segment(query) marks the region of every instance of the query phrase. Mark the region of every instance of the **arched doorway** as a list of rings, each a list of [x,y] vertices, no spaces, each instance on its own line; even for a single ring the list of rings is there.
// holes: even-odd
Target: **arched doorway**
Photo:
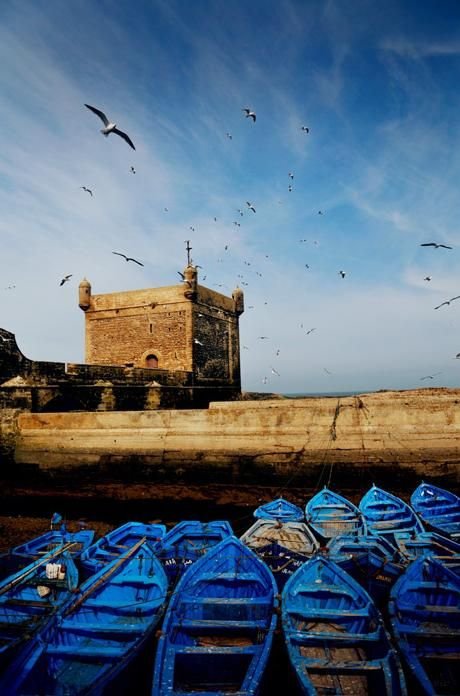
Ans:
[[[158,368],[158,359],[156,355],[152,354],[148,354],[145,359],[145,366],[148,368]]]

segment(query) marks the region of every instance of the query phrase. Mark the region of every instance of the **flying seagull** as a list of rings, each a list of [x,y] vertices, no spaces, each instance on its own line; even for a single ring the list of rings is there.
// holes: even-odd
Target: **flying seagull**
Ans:
[[[427,375],[423,377],[420,378],[421,382],[422,381],[426,379],[432,379],[436,376],[442,374],[441,372],[437,372],[439,373],[435,373],[432,375]]]
[[[309,133],[309,128],[303,125],[302,127],[301,125],[301,130],[304,132]]]
[[[457,353],[455,357],[457,359],[459,359],[460,357],[460,353]]]
[[[424,279],[424,281],[431,281],[432,277],[430,276],[426,276]]]
[[[136,174],[136,171],[133,165],[132,167],[131,165],[130,169],[131,173]]]
[[[345,278],[346,274],[347,273],[342,270],[341,270],[337,273],[342,277],[340,278]]]
[[[196,338],[194,338],[194,343],[198,345],[203,346],[204,344]]]
[[[306,331],[306,335],[308,335],[314,331],[316,330],[315,326],[314,328],[312,328]]]
[[[248,201],[246,201],[246,203],[249,209],[253,211],[255,214],[256,212],[256,210],[254,206]]]
[[[449,300],[445,301],[439,305],[434,308],[434,309],[438,309],[443,306],[446,305],[450,305],[451,302],[455,300],[460,299],[460,296],[455,296],[457,297],[450,298]]]
[[[243,108],[242,111],[245,112],[246,116],[246,118],[252,118],[254,123],[256,120],[256,113],[250,109],[248,108]]]
[[[111,123],[104,113],[98,109],[85,103],[86,107],[94,113],[101,119],[105,127],[101,131],[106,138],[110,133],[115,133],[124,139],[132,149],[136,149],[133,143],[127,134],[122,131],[118,129],[115,123]]]
[[[93,193],[92,190],[91,190],[85,186],[82,186],[79,188],[83,189],[83,190],[91,195],[91,197],[93,197]]]
[[[232,138],[232,134],[228,132],[227,131],[226,136],[227,138],[231,140]]]
[[[276,375],[279,376],[280,376],[280,373],[276,371],[272,366],[271,368],[271,372]]]
[[[64,285],[65,283],[69,281],[73,274],[68,274],[70,275],[66,275],[60,282],[60,286]]]
[[[430,247],[439,248],[452,249],[452,247],[444,244],[434,243],[436,242],[431,242],[429,243],[423,243],[419,245],[422,247]]]
[[[128,263],[128,261],[132,261],[137,264],[141,266],[144,266],[144,264],[137,260],[131,257],[129,257],[122,253],[116,252],[112,252],[113,254],[118,255],[124,258]]]
[[[293,179],[294,178],[294,174],[291,172],[288,173],[289,178]]]

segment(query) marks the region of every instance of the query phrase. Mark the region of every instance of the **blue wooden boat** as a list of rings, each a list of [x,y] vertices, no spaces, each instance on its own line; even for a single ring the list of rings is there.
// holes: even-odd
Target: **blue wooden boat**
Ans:
[[[128,666],[139,653],[156,628],[164,612],[167,594],[167,577],[144,537],[121,556],[88,579],[79,589],[78,595],[70,600],[53,620],[12,664],[0,680],[0,692],[11,694],[30,694],[65,695],[113,693],[120,688]],[[130,688],[128,684],[116,693],[128,693]]]
[[[123,525],[109,532],[83,551],[81,555],[80,561],[83,568],[87,574],[93,574],[121,555],[143,537],[150,543],[154,544],[162,539],[166,532],[166,526],[162,524],[153,524],[137,522],[128,522]]]
[[[420,517],[424,523],[438,533],[450,536],[454,540],[460,541],[460,497],[448,491],[428,483],[422,483],[418,487],[412,494],[411,499],[411,504],[413,508]]]
[[[405,557],[385,538],[370,534],[358,535],[342,535],[331,540],[327,547],[327,556],[356,580],[369,594],[376,604],[381,605],[387,600],[392,586],[404,571],[406,566]]]
[[[453,570],[460,569],[460,544],[447,537],[438,534],[434,532],[423,532],[416,534],[405,532],[398,532],[394,534],[394,542],[404,559],[406,565],[420,557],[428,555],[433,558],[449,566]]]
[[[0,556],[0,579],[8,576],[27,566],[32,561],[38,559],[52,550],[69,543],[73,543],[71,554],[75,560],[78,560],[82,552],[93,542],[95,531],[86,529],[82,522],[79,530],[75,532],[69,532],[60,515],[54,513],[51,522],[51,529],[40,535],[12,548]]]
[[[71,544],[66,544],[36,560],[4,580],[0,584],[0,666],[10,660],[13,653],[39,630],[68,598],[78,585],[78,571],[71,555]]]
[[[292,574],[318,550],[319,544],[315,537],[306,524],[302,522],[292,521],[283,522],[270,519],[259,519],[240,537],[241,541],[247,545],[259,555],[273,572],[278,588],[281,589]]]
[[[398,646],[417,685],[415,693],[421,693],[433,696],[437,694],[458,694],[460,681],[460,578],[443,564],[428,556],[418,558],[412,563],[394,586],[390,596],[389,613],[392,627]]]
[[[211,548],[229,536],[234,535],[230,524],[226,521],[212,521],[208,522],[192,521],[183,521],[174,526],[163,538],[153,546],[155,554],[162,562],[170,584],[174,585],[189,566],[207,552]]]
[[[302,694],[314,695],[321,694],[371,694],[375,696],[395,696],[406,693],[405,682],[399,661],[391,645],[380,615],[366,591],[341,568],[325,557],[318,555],[305,563],[286,583],[282,596],[282,624],[290,661],[295,671]]]
[[[294,504],[280,497],[277,499],[260,506],[255,511],[253,516],[257,519],[264,519],[279,520],[283,522],[288,521],[304,521],[304,514],[302,509]]]
[[[363,534],[366,530],[362,514],[356,506],[350,501],[325,487],[310,499],[306,506],[305,517],[307,522],[319,536],[321,540],[325,541],[337,536],[344,534]]]
[[[53,529],[41,535],[11,549],[11,555],[18,557],[22,557],[26,559],[36,559],[52,550],[69,543],[73,543],[71,554],[74,558],[79,558],[85,549],[93,542],[94,536],[94,530],[82,528],[75,532],[68,531],[64,523],[59,529]]]
[[[424,531],[423,525],[418,517],[408,504],[398,497],[388,492],[373,485],[362,498],[360,502],[359,507],[366,521],[369,531],[375,534],[385,536],[393,543],[393,533],[403,531],[417,534]]]
[[[241,696],[254,696],[259,693],[262,679],[269,655],[276,623],[275,605],[277,588],[272,573],[256,554],[234,537],[230,535],[192,565],[179,582],[169,604],[158,645],[154,671],[152,696],[176,696],[190,692],[208,696],[230,694]]]

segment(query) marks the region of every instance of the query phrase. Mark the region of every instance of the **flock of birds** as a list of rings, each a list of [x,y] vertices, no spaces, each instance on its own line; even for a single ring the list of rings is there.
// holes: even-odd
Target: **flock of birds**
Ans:
[[[118,128],[117,124],[111,121],[103,111],[89,104],[83,105],[99,118],[103,125],[100,132],[106,137],[113,134],[123,139],[132,150],[136,150],[134,143],[128,134]],[[113,254],[122,258],[127,262],[131,262],[143,267],[144,263],[140,260],[119,251],[112,251]],[[420,244],[421,247],[429,247],[435,249],[441,249],[452,250],[453,247],[439,242],[432,241]],[[257,120],[257,114],[253,109],[246,107],[241,110],[247,119],[251,120],[255,124]],[[436,310],[449,305],[456,300],[460,299],[460,295],[445,300],[434,308]],[[288,175],[288,192],[292,192],[293,188],[294,173],[289,170]],[[256,214],[256,207],[251,201],[246,200],[246,210]],[[316,331],[316,327],[306,329],[301,322],[300,327],[307,336]],[[94,194],[93,190],[85,185],[79,187],[92,198]],[[67,274],[60,280],[60,287],[69,281],[74,274]],[[244,286],[248,284],[243,274],[238,274],[239,283]],[[424,375],[420,380],[433,379],[441,373],[437,372],[431,375]],[[306,134],[310,134],[310,127],[301,124],[300,131]],[[341,269],[337,273],[342,280],[346,278],[347,272]],[[280,372],[270,365],[271,373],[280,378]],[[240,218],[244,216],[244,211],[241,207],[236,210]],[[230,132],[226,132],[226,137],[231,141],[234,137]],[[269,378],[265,375],[262,380],[262,384],[267,384]],[[428,282],[432,281],[432,276],[426,275],[424,281]],[[131,165],[130,170],[131,174],[136,175],[136,169]],[[240,227],[240,220],[234,220],[233,225]],[[259,336],[258,340],[267,340],[269,336]],[[322,370],[328,375],[334,374],[326,368]],[[318,216],[324,216],[324,210],[318,210]],[[178,272],[183,282],[187,282],[182,273]],[[251,266],[251,261],[244,261],[245,266]],[[301,239],[299,243],[307,243],[308,239]],[[280,355],[279,347],[275,354],[275,358]],[[313,243],[316,247],[320,243],[314,239]],[[198,339],[194,339],[198,345],[203,345]],[[261,278],[262,272],[254,271]],[[224,251],[228,251],[229,245],[225,245]],[[305,262],[305,268],[310,269],[309,264]],[[227,287],[223,284],[215,284],[219,287]],[[165,207],[163,212],[169,212],[169,208]],[[254,305],[249,305],[247,309],[253,309]],[[16,286],[9,286],[4,289],[11,289]],[[190,226],[190,230],[194,232],[195,228]],[[460,353],[454,357],[460,359]],[[206,281],[206,274],[201,279]],[[284,201],[278,201],[279,205]],[[247,345],[242,348],[248,349]],[[214,217],[216,223],[218,218]],[[270,258],[267,253],[266,258]]]

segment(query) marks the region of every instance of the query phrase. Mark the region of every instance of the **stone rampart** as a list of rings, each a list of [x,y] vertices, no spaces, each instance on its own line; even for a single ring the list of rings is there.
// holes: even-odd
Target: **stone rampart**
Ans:
[[[317,485],[331,480],[360,489],[365,481],[380,483],[415,483],[425,478],[443,482],[454,488],[460,485],[460,389],[429,389],[412,391],[375,393],[343,398],[317,398],[211,403],[209,409],[172,410],[125,412],[23,414],[19,416],[15,455],[16,468],[31,467],[44,474],[72,476],[89,471],[94,475],[140,477],[159,482],[172,480],[180,474],[181,480],[250,483],[273,483],[295,479],[296,485]]]

